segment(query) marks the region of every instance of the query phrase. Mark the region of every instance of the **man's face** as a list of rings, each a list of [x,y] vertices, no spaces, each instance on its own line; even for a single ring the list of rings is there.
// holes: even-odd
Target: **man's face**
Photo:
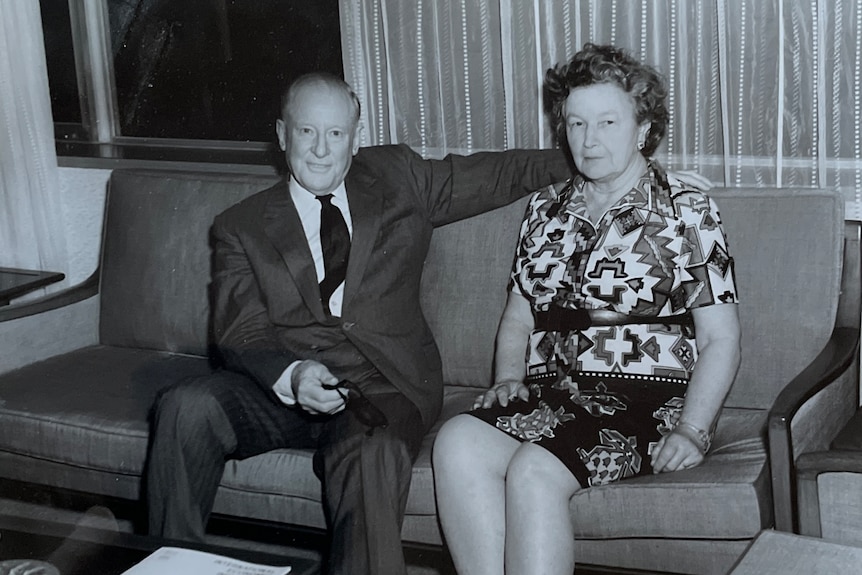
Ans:
[[[282,119],[277,120],[276,129],[280,146],[285,152],[287,163],[293,176],[301,186],[316,195],[325,195],[330,193],[342,183],[358,150],[357,125],[353,103],[348,93],[319,82],[297,88],[286,105]]]

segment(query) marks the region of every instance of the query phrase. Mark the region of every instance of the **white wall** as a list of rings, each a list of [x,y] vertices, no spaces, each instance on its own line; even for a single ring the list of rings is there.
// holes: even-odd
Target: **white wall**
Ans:
[[[107,184],[111,170],[86,168],[59,167],[59,180],[62,197],[63,215],[69,260],[68,286],[74,285],[84,280],[95,270],[98,263]]]

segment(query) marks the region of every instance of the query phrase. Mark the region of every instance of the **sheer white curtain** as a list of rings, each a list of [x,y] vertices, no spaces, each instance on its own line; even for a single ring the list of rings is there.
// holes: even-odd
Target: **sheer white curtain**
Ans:
[[[39,2],[31,0],[3,0],[0,4],[0,266],[39,269],[66,272],[67,262],[57,164]]]
[[[551,140],[540,108],[540,88],[545,69],[568,58],[587,41],[620,45],[661,70],[669,80],[671,125],[658,157],[670,167],[698,170],[723,185],[838,187],[854,205],[862,201],[862,0],[453,0],[445,3],[437,0],[341,0],[342,37],[346,79],[357,89],[365,107],[366,143],[404,142],[432,157],[451,151],[551,146]]]

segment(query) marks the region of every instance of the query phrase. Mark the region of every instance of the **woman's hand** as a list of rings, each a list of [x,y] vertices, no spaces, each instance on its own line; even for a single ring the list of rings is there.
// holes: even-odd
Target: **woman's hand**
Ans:
[[[524,385],[525,369],[524,349],[534,325],[533,313],[529,302],[521,293],[509,292],[506,304],[502,314],[495,341],[494,371],[496,382],[489,390],[479,395],[474,402],[473,409],[490,407],[497,403],[505,407],[511,399],[519,398],[526,401],[529,397],[529,389]]]
[[[692,377],[688,383],[685,395],[685,404],[675,430],[661,439],[652,451],[651,460],[654,471],[658,473],[693,467],[700,464],[709,445],[700,445],[697,436],[685,422],[690,422],[696,429],[710,429],[724,401],[738,368],[740,355],[740,332],[737,306],[733,304],[702,306],[692,310],[697,334],[697,343],[700,353]]]
[[[526,385],[522,381],[511,379],[501,381],[497,383],[487,391],[479,395],[474,402],[473,409],[491,407],[497,403],[502,406],[507,406],[510,400],[516,399],[527,400],[529,397],[529,391]]]
[[[670,472],[695,467],[703,461],[704,455],[701,451],[699,446],[686,436],[680,433],[672,432],[658,442],[651,455],[651,462],[654,473]]]

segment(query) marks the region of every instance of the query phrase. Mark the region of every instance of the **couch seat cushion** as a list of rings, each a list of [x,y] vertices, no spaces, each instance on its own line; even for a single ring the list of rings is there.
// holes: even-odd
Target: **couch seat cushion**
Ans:
[[[98,345],[55,357],[0,376],[0,451],[63,465],[83,477],[92,471],[136,477],[143,473],[147,452],[150,409],[159,390],[185,377],[201,375],[211,372],[206,358],[129,348]],[[307,450],[280,449],[243,460],[228,462],[214,510],[223,513],[318,527],[323,527],[320,484],[312,469],[312,452]],[[414,470],[407,514],[436,517],[431,459],[432,433],[425,438]],[[446,393],[443,417],[448,418],[468,408],[479,390],[470,388],[449,388]],[[24,470],[15,474],[14,478],[57,487],[70,487],[58,479],[41,474],[29,478]],[[99,483],[107,495],[128,496],[127,490],[111,491],[111,482]],[[251,500],[268,504],[254,506],[254,511],[246,504]]]
[[[0,450],[16,454],[87,469],[121,474],[140,475],[145,462],[148,438],[148,416],[155,397],[160,389],[182,377],[208,373],[208,360],[197,357],[98,345],[77,350],[0,375]],[[47,478],[32,478],[35,483],[44,483]]]
[[[725,408],[720,417],[712,450],[703,465],[691,470],[632,479],[610,485],[585,489],[573,498],[570,505],[575,526],[575,534],[578,538],[595,539],[634,537],[722,538],[731,539],[752,537],[771,522],[771,502],[765,442],[765,426],[768,413],[764,410]],[[464,387],[447,387],[444,398],[444,411],[440,420],[426,439],[414,470],[408,509],[409,515],[433,515],[435,511],[430,457],[432,441],[443,421],[470,408],[474,398],[483,389]],[[666,513],[668,508],[680,510],[674,513]]]
[[[689,470],[643,477],[583,490],[572,498],[570,506],[575,524],[575,535],[579,538],[658,537],[729,539],[752,537],[771,523],[771,499],[765,441],[766,411],[725,408],[720,417],[712,450],[702,465]]]
[[[321,502],[320,484],[312,469],[312,452],[307,450],[280,449],[243,460],[229,462],[222,481],[223,489],[235,491],[234,495],[256,493],[288,495],[311,501]],[[447,387],[445,391],[443,412],[438,422],[424,439],[414,467],[406,513],[410,516],[436,516],[436,506],[431,465],[431,451],[434,438],[443,421],[469,408],[480,389],[465,387]],[[217,500],[216,510],[226,510],[230,505],[226,493],[223,499]]]
[[[741,539],[752,537],[771,522],[771,500],[765,442],[766,410],[725,408],[720,416],[712,451],[701,467],[672,474],[663,474],[624,481],[612,485],[585,489],[573,498],[570,503],[577,538],[598,539],[625,537],[659,537]],[[425,440],[414,469],[407,513],[412,516],[435,516],[435,508],[431,462],[431,447],[442,422],[470,408],[475,396],[484,389],[452,386],[445,389],[443,414]],[[680,510],[675,513],[667,513],[667,508]]]
[[[0,451],[63,465],[84,476],[94,471],[137,478],[143,472],[148,440],[149,412],[159,390],[184,377],[206,374],[211,369],[205,358],[108,346],[92,346],[0,375]],[[703,465],[692,470],[628,480],[616,484],[583,490],[570,501],[577,537],[589,539],[628,537],[749,538],[768,525],[771,517],[768,476],[763,436],[767,412],[760,410],[726,408],[720,419],[712,452]],[[228,462],[214,512],[320,527],[324,526],[319,482],[312,471],[311,451],[282,449],[244,460]],[[413,473],[406,515],[423,520],[417,539],[434,543],[438,540],[431,460],[432,443],[442,422],[469,408],[480,388],[446,386],[442,417],[424,440]],[[14,477],[53,486],[51,477],[28,477],[19,470]],[[111,492],[108,484],[106,495],[127,496],[122,492]],[[669,514],[667,508],[679,510]]]

